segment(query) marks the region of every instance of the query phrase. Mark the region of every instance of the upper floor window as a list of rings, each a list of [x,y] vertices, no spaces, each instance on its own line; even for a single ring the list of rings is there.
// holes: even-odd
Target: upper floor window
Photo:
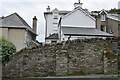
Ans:
[[[53,23],[53,32],[56,33],[58,32],[58,24],[57,23]]]
[[[110,35],[111,34],[113,33],[111,27],[109,30]]]
[[[53,23],[53,27],[54,29],[58,29],[58,24],[57,23]]]
[[[58,14],[59,13],[55,12],[53,14],[53,19],[58,19]]]
[[[101,15],[101,21],[106,21],[106,15]]]

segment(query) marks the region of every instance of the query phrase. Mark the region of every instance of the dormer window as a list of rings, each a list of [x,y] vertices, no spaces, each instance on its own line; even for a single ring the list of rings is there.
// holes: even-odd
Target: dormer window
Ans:
[[[58,19],[58,13],[56,12],[53,13],[53,18],[56,19]]]
[[[101,15],[101,21],[106,21],[106,15]]]
[[[58,19],[59,15],[59,10],[56,8],[52,11],[53,15],[53,19]]]
[[[102,21],[106,21],[107,13],[104,9],[99,13],[100,15],[101,22]]]

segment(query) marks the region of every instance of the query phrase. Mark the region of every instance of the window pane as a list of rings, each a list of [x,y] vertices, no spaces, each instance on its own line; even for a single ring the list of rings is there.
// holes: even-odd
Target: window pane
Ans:
[[[53,17],[54,19],[58,19],[58,13],[54,12],[56,13],[53,13]]]
[[[106,21],[105,16],[106,15],[101,15],[101,21]]]

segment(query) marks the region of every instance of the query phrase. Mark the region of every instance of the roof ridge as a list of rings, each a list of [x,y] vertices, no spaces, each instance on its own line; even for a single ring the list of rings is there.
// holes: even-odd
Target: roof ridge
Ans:
[[[92,19],[95,20],[95,18],[91,16],[91,15],[86,12],[88,11],[86,11],[82,8],[80,7],[78,7],[76,8],[70,12],[63,16],[62,15],[62,19],[68,16],[69,15],[70,15],[75,12],[75,11],[80,10],[87,15]]]
[[[15,13],[20,20],[21,20],[23,24],[29,26],[30,27],[22,17],[21,17],[16,13]]]
[[[4,19],[11,16],[18,13],[15,13],[17,12],[13,13],[9,15],[4,17],[3,19]]]
[[[27,26],[29,28],[36,34],[34,30],[33,31],[33,27],[32,29],[25,20],[16,13],[16,14],[20,20],[21,20],[23,24]]]
[[[3,19],[6,18],[7,18],[13,15],[17,15],[17,16],[21,21],[24,25],[26,25],[32,29],[26,22],[23,18],[18,15],[19,14],[15,12],[15,13],[9,15],[3,18]]]
[[[25,26],[23,27],[29,30],[29,31],[37,35],[35,31],[30,27],[24,19],[15,12],[15,13],[9,15],[4,18],[3,19],[3,20],[11,18],[12,20],[11,16],[12,17],[18,18],[16,19],[20,21],[18,22],[20,22],[22,26]],[[15,20],[14,19],[14,21],[15,21]],[[10,21],[9,20],[9,22],[10,22]],[[7,22],[6,21],[6,23],[7,23]],[[17,27],[17,26],[16,25],[16,27]]]

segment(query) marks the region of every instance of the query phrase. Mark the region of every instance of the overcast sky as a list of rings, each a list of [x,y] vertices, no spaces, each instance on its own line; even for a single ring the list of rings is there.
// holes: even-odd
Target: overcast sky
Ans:
[[[6,16],[16,12],[17,13],[31,26],[32,24],[32,19],[35,15],[36,16],[38,20],[38,24],[37,28],[38,26],[37,32],[39,36],[37,38],[38,41],[43,42],[44,42],[45,24],[44,14],[42,14],[46,11],[46,7],[49,5],[52,11],[54,8],[58,8],[60,10],[72,10],[74,9],[74,5],[72,5],[76,2],[78,2],[78,0],[0,0],[0,11],[1,9],[0,14],[2,16]],[[118,4],[119,0],[81,0],[81,1],[83,4],[83,8],[87,8],[90,11],[96,10],[100,10],[104,9],[108,10],[112,8],[118,8]]]

